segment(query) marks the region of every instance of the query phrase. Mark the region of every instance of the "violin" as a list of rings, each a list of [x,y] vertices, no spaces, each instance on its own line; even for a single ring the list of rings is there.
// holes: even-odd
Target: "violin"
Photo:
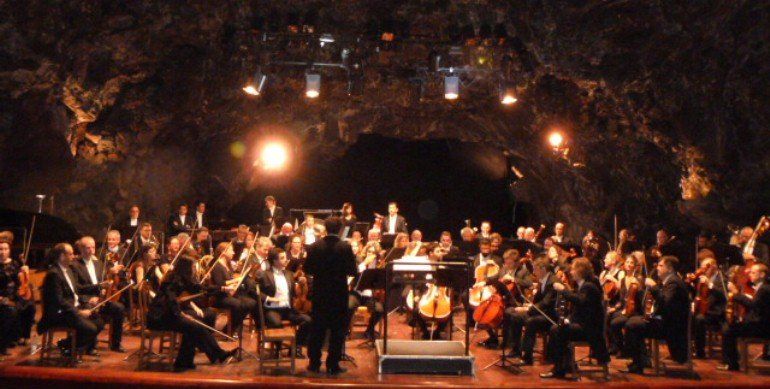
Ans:
[[[293,308],[300,313],[309,314],[312,308],[312,302],[308,299],[309,291],[309,284],[302,268],[300,268],[295,275],[295,277],[298,281],[295,285],[294,294],[295,296],[292,302]]]
[[[35,228],[37,215],[33,215],[29,238],[25,244],[25,245],[21,259],[21,264],[20,271],[18,275],[19,281],[19,285],[17,289],[17,294],[21,300],[22,299],[29,301],[33,300],[34,296],[30,282],[30,278],[29,271],[26,267],[27,260]]]
[[[632,280],[630,285],[628,285],[626,294],[625,303],[624,309],[622,313],[625,317],[630,317],[637,313],[637,293],[638,295],[640,285],[636,280]]]

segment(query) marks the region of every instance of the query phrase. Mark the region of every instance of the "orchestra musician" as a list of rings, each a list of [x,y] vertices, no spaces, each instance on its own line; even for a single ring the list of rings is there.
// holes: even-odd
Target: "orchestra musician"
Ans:
[[[246,248],[247,239],[250,233],[250,229],[247,225],[241,224],[236,229],[236,235],[231,241],[232,246],[234,253],[234,260],[239,259],[242,253]]]
[[[306,250],[300,235],[293,235],[290,240],[286,253],[286,255],[289,261],[288,269],[295,273],[303,267],[306,257]]]
[[[451,232],[447,231],[443,231],[440,236],[439,241],[439,246],[442,251],[444,256],[454,257],[458,257],[460,254],[460,250],[457,246],[453,245],[452,236]]]
[[[243,282],[237,286],[238,278],[234,278],[231,266],[233,254],[232,247],[227,243],[223,242],[217,245],[214,255],[216,262],[212,264],[213,268],[210,269],[210,283],[209,290],[214,298],[213,306],[217,308],[224,308],[230,310],[231,329],[233,333],[238,333],[247,315],[251,314],[255,322],[259,322],[257,301],[249,295],[247,288],[249,283]],[[258,266],[255,262],[251,266]]]
[[[558,243],[566,244],[567,243],[571,243],[571,240],[565,236],[565,224],[562,222],[557,222],[554,227],[554,234],[550,237],[553,242]]]
[[[556,292],[553,287],[555,280],[553,272],[553,266],[547,258],[540,256],[533,262],[533,273],[535,281],[533,285],[534,294],[531,300],[531,304],[527,303],[521,306],[506,310],[506,320],[509,325],[509,332],[513,346],[510,357],[521,357],[522,365],[533,365],[533,352],[537,333],[549,330],[551,325],[549,318],[556,318]],[[517,355],[517,350],[521,350],[521,355]],[[522,328],[524,328],[524,333],[522,338]]]
[[[354,255],[358,256],[363,248],[364,245],[361,231],[355,229],[350,236],[349,242],[353,251]]]
[[[349,202],[345,202],[341,208],[342,214],[342,229],[339,236],[343,239],[350,237],[356,226],[357,218],[354,212],[353,204]]]
[[[317,240],[316,229],[316,222],[315,218],[311,213],[306,213],[304,222],[300,225],[299,232],[302,237],[303,237],[305,246],[308,246],[312,244]]]
[[[28,271],[26,267],[13,260],[11,256],[11,245],[9,241],[0,238],[0,356],[7,355],[6,350],[16,343],[23,345],[29,341],[36,311],[34,301],[23,298],[18,291],[21,284],[19,274],[23,271]]]
[[[206,203],[202,201],[199,201],[196,206],[195,218],[193,220],[192,227],[198,229],[209,226],[208,216],[206,212]]]
[[[635,316],[640,316],[644,314],[642,300],[643,294],[642,290],[643,286],[642,282],[638,277],[639,265],[641,261],[634,254],[625,256],[623,267],[623,271],[618,273],[617,277],[619,286],[616,299],[608,301],[608,320],[609,324],[608,328],[609,352],[612,356],[619,353],[619,357],[627,357],[629,353],[624,343],[623,330],[628,319]],[[634,252],[640,255],[644,255],[640,252]]]
[[[746,226],[740,230],[737,241],[743,253],[744,260],[757,261],[766,265],[770,265],[768,246],[761,242],[755,241],[753,251],[750,253],[745,249],[746,245],[749,241],[754,233],[754,227]]]
[[[174,371],[179,372],[195,369],[194,358],[196,348],[204,352],[212,364],[221,364],[226,363],[237,354],[237,348],[227,352],[220,347],[211,331],[199,323],[213,327],[216,316],[212,310],[199,308],[192,299],[180,303],[179,298],[187,294],[195,294],[201,292],[202,288],[193,278],[193,264],[197,259],[197,253],[191,248],[186,248],[180,255],[180,260],[167,278],[161,285],[156,297],[152,299],[147,312],[147,327],[152,330],[168,330],[182,333],[182,341],[174,363]]]
[[[492,231],[491,222],[485,220],[481,222],[480,226],[480,230],[478,235],[479,239],[491,239],[492,237]]]
[[[128,240],[128,239],[132,239],[133,234],[139,226],[144,223],[140,217],[140,209],[138,205],[132,205],[129,210],[129,215],[124,219],[117,223],[115,228],[120,232],[121,236]]]
[[[178,206],[178,212],[174,214],[170,215],[168,220],[167,231],[169,235],[176,235],[183,232],[189,232],[193,227],[194,221],[188,214],[188,207],[185,203]]]
[[[104,281],[113,282],[112,280],[105,280],[105,277],[117,274],[125,268],[121,264],[99,260],[96,256],[95,241],[91,236],[84,236],[78,241],[77,245],[80,256],[78,260],[72,262],[70,266],[76,277],[75,283],[90,289],[82,293],[81,298],[89,298],[89,304],[95,304],[102,297],[107,297],[101,287]],[[110,342],[109,347],[111,351],[120,352],[125,352],[121,345],[124,319],[126,310],[124,305],[118,301],[109,301],[104,303],[99,312],[104,319],[110,323]]]
[[[208,228],[204,226],[199,228],[196,233],[194,241],[192,244],[193,247],[200,256],[208,255],[212,255],[212,242],[210,232]]]
[[[370,314],[369,320],[363,334],[366,339],[372,340],[377,338],[375,328],[384,315],[384,309],[383,302],[375,298],[371,289],[367,289],[360,291],[352,290],[348,301],[349,317],[351,318],[359,306],[366,306]],[[374,269],[379,265],[384,253],[377,238],[369,241],[362,249],[360,253],[356,258],[358,273],[359,278],[366,269]],[[370,230],[370,235],[378,237],[379,233],[375,231]],[[353,286],[357,285],[358,279],[355,278]]]
[[[307,344],[311,318],[306,314],[297,312],[292,306],[293,297],[295,297],[295,282],[308,282],[303,276],[295,280],[295,274],[286,268],[289,262],[284,251],[279,248],[272,248],[267,256],[270,263],[270,269],[259,273],[258,283],[261,287],[265,317],[265,323],[268,328],[282,328],[281,320],[287,320],[297,327],[296,338],[296,357],[304,358],[301,348]]]
[[[548,345],[549,353],[552,357],[554,366],[550,372],[540,374],[540,378],[564,378],[574,362],[574,356],[565,351],[569,341],[584,340],[590,344],[591,354],[600,365],[606,365],[610,359],[607,351],[603,333],[603,324],[605,312],[602,289],[597,278],[593,275],[593,267],[587,258],[577,258],[572,262],[570,270],[571,278],[575,284],[574,288],[556,281],[553,286],[557,293],[561,293],[564,300],[572,304],[570,316],[559,323],[551,327]]]
[[[155,244],[150,244],[143,246],[136,260],[130,265],[130,269],[131,278],[136,285],[135,292],[142,286],[149,288],[150,296],[153,298],[159,289],[160,281],[163,276],[158,263],[159,258]]]
[[[84,287],[78,284],[76,276],[70,267],[74,257],[74,251],[71,245],[67,243],[58,243],[50,250],[51,265],[43,281],[43,314],[37,326],[37,330],[40,335],[52,327],[65,327],[74,328],[76,333],[76,347],[83,352],[94,355],[97,335],[103,327],[103,323],[96,313],[86,308],[82,297],[83,293],[99,294],[98,287]],[[69,339],[60,340],[58,345],[64,355],[68,355],[73,351],[69,348],[71,343]],[[96,303],[97,298],[93,297],[91,302]]]
[[[475,269],[480,265],[491,261],[500,266],[503,261],[499,256],[493,254],[492,251],[491,241],[488,239],[481,239],[479,242],[479,254],[473,257],[473,268]]]
[[[503,255],[503,263],[496,275],[487,278],[485,284],[494,286],[496,292],[500,294],[506,306],[506,312],[513,312],[515,307],[524,303],[523,298],[519,295],[518,290],[524,291],[530,289],[532,285],[531,274],[527,266],[523,265],[518,249],[508,249]],[[497,348],[499,344],[499,340],[497,334],[496,329],[488,328],[487,330],[489,337],[482,345],[489,348]],[[504,314],[503,325],[503,337],[504,341],[509,341],[508,330],[510,324],[506,319],[509,316]],[[518,350],[520,346],[517,341],[512,346]],[[520,351],[514,353],[516,357],[521,356]]]
[[[161,260],[161,264],[165,265],[169,265],[177,256],[180,250],[181,246],[180,238],[176,236],[172,236],[168,241],[166,245],[166,253],[162,256]]]
[[[699,271],[691,275],[688,279],[694,287],[695,291],[695,303],[692,326],[696,350],[696,357],[701,359],[705,357],[706,331],[708,327],[720,329],[725,320],[727,297],[725,288],[726,284],[714,258],[704,258],[700,264]]]
[[[388,216],[385,217],[382,222],[383,231],[382,232],[383,234],[394,235],[398,233],[408,233],[406,221],[404,217],[398,214],[399,209],[396,202],[390,202],[388,205]]]
[[[728,290],[734,301],[747,309],[745,316],[740,320],[735,320],[723,327],[722,349],[725,364],[716,367],[720,370],[728,370],[735,371],[739,370],[739,357],[737,349],[737,339],[741,337],[763,338],[770,339],[770,300],[770,284],[767,279],[767,273],[768,267],[763,262],[752,265],[749,275],[749,279],[753,285],[755,292],[753,296],[742,294],[732,282],[728,284]]]
[[[679,262],[676,257],[663,255],[659,260],[656,266],[657,273],[661,284],[648,277],[644,281],[647,291],[654,299],[654,308],[650,317],[636,316],[629,318],[625,326],[625,342],[633,361],[628,366],[628,373],[643,374],[643,370],[647,363],[644,342],[644,338],[654,338],[659,337],[665,339],[672,359],[678,363],[683,363],[688,360],[689,348],[687,341],[687,325],[690,306],[690,298],[685,284],[676,271]]]
[[[273,195],[267,195],[264,200],[265,206],[262,211],[261,230],[263,236],[271,236],[270,229],[276,230],[284,221],[285,216],[283,208],[277,205],[277,201]]]
[[[310,361],[307,369],[312,373],[320,372],[321,356],[321,350],[327,331],[330,331],[329,342],[329,349],[326,361],[327,374],[338,375],[345,371],[339,364],[342,354],[342,349],[348,326],[348,286],[347,277],[356,275],[357,271],[355,258],[348,242],[341,240],[336,234],[342,224],[339,218],[331,217],[326,222],[329,234],[308,247],[308,255],[305,264],[305,273],[314,278],[314,289],[312,297],[312,323],[308,346],[308,354]]]
[[[153,244],[157,247],[159,246],[159,242],[155,238],[153,234],[153,228],[151,223],[147,222],[142,222],[140,228],[138,235],[132,243],[131,241],[131,252],[127,255],[130,257],[135,257],[141,250],[144,246]],[[129,234],[133,234],[135,232],[130,230]],[[129,235],[129,240],[131,235]]]
[[[274,235],[270,237],[273,240],[274,246],[280,248],[284,250],[289,250],[288,246],[291,238],[295,235],[292,224],[288,222],[284,222],[280,227],[280,231],[276,231]]]

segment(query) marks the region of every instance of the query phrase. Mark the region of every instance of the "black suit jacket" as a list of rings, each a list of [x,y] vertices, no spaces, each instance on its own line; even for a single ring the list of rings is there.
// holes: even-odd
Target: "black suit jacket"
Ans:
[[[262,212],[262,225],[267,225],[268,227],[271,223],[271,221],[275,221],[276,232],[280,227],[284,220],[284,212],[282,207],[276,205],[273,215],[271,216],[269,208],[265,207]]]
[[[169,235],[175,235],[184,232],[190,231],[193,227],[195,217],[190,215],[189,211],[183,223],[179,214],[177,213],[172,214],[169,218],[167,227]]]
[[[398,233],[408,233],[406,222],[404,217],[400,215],[396,215],[395,232]],[[382,233],[385,234],[389,233],[390,217],[389,215],[383,219],[382,224]]]
[[[65,278],[60,267],[55,264],[48,271],[44,279],[42,299],[43,299],[43,311],[41,319],[38,325],[38,333],[42,333],[52,327],[68,322],[67,315],[71,318],[78,316],[78,311],[75,305],[75,297]],[[77,292],[80,298],[81,293],[94,291],[93,289],[81,287],[77,280],[77,277],[69,267],[67,271],[73,287]],[[79,302],[83,304],[84,300],[81,298]]]
[[[197,212],[198,211],[194,210],[192,212],[188,212],[188,218],[192,218],[191,227],[198,228],[204,227],[208,227],[209,223],[208,212],[204,212],[202,216],[202,223],[204,223],[200,226],[197,225]]]
[[[328,317],[336,315],[344,315],[348,306],[348,290],[347,277],[357,275],[356,260],[349,243],[341,240],[335,235],[329,235],[313,243],[307,250],[307,257],[304,267],[306,274],[313,276],[313,294],[312,299],[314,316]]]
[[[130,226],[130,217],[127,217],[116,224],[114,228],[120,232],[122,241],[126,241],[127,239],[131,239],[135,231],[138,234],[137,230],[141,225],[144,221],[142,218],[138,218],[136,226]]]
[[[272,269],[263,272],[259,272],[259,281],[258,279],[262,294],[261,298],[264,305],[265,296],[275,297],[277,289],[276,288],[275,276]],[[289,305],[293,301],[294,295],[294,273],[285,268],[284,273],[289,290]]]
[[[753,298],[749,298],[743,294],[736,295],[734,298],[738,303],[747,307],[748,311],[743,321],[748,324],[754,324],[762,326],[767,326],[770,321],[770,284],[766,279],[755,293]]]
[[[104,262],[100,260],[93,261],[97,280],[96,284],[92,283],[86,267],[85,262],[82,258],[71,263],[70,267],[76,278],[77,283],[81,289],[77,292],[80,294],[82,289],[82,293],[90,297],[99,296],[100,292],[99,283],[103,281]]]
[[[542,285],[537,285],[537,288],[533,297],[533,304],[542,311],[552,318],[555,317],[556,290],[553,287],[555,275],[551,274],[548,274],[544,290],[541,292]],[[530,316],[535,316],[540,314],[535,308],[531,307],[528,312]],[[538,284],[541,281],[537,280]]]
[[[672,357],[678,361],[686,361],[688,356],[689,350],[687,344],[687,327],[688,317],[691,307],[690,297],[686,286],[683,280],[677,274],[673,274],[663,285],[659,284],[649,290],[652,294],[655,300],[655,304],[654,315],[662,318],[663,335],[671,351]]]
[[[606,311],[603,302],[603,292],[599,285],[599,280],[595,278],[591,278],[586,280],[578,290],[574,291],[564,290],[562,293],[564,299],[572,304],[572,311],[569,319],[571,323],[581,325],[592,348],[598,347],[603,340],[604,319]]]

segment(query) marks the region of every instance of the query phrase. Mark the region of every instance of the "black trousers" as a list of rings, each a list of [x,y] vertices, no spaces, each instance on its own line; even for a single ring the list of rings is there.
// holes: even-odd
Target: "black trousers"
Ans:
[[[643,366],[646,361],[646,350],[644,342],[644,338],[661,339],[665,339],[668,348],[672,358],[678,363],[682,363],[686,362],[689,356],[689,350],[687,342],[687,331],[686,327],[682,328],[680,333],[672,333],[671,323],[665,323],[662,319],[655,317],[648,319],[643,316],[635,316],[627,320],[625,327],[625,342],[634,363],[638,366]],[[668,338],[666,335],[666,330],[668,333]]]
[[[237,295],[235,296],[228,296],[218,300],[214,306],[220,308],[229,309],[232,322],[231,326],[234,333],[237,333],[247,315],[251,314],[254,322],[258,324],[259,322],[257,301],[247,296]]]
[[[326,362],[326,366],[327,370],[332,370],[339,369],[339,362],[341,358],[345,338],[348,328],[349,321],[348,320],[347,309],[340,307],[342,309],[330,309],[314,304],[308,345],[309,367],[315,369],[320,368],[321,360],[322,348],[327,332],[329,333],[329,347]]]
[[[119,302],[106,302],[100,309],[100,313],[105,322],[110,322],[110,332],[109,336],[111,348],[116,348],[120,346],[122,341],[123,324],[125,319],[125,306]]]
[[[722,327],[724,320],[724,315],[710,315],[708,314],[704,315],[698,314],[693,317],[692,327],[694,340],[696,348],[696,354],[701,357],[705,355],[706,333],[709,327],[717,329]]]
[[[574,357],[567,349],[568,343],[572,341],[584,341],[588,340],[586,331],[580,324],[570,323],[571,324],[552,325],[550,329],[549,339],[547,348],[552,360],[554,364],[553,372],[558,375],[564,374],[570,370],[570,366],[574,363]],[[596,358],[598,362],[603,364],[609,362],[609,357],[604,340],[593,339],[591,343],[591,354]]]
[[[739,357],[737,347],[737,339],[740,337],[748,337],[765,338],[770,339],[770,328],[768,328],[768,323],[748,323],[743,322],[739,323],[727,324],[723,325],[722,342],[722,346],[724,362],[732,368],[739,368]]]
[[[524,360],[532,360],[533,351],[536,341],[537,333],[549,331],[552,325],[552,324],[548,319],[538,313],[537,315],[527,317],[524,323],[524,332],[521,344],[521,349]],[[547,346],[545,351],[546,359],[550,360],[552,355],[548,354]]]
[[[366,333],[370,335],[374,334],[374,329],[384,315],[384,305],[372,297],[360,295],[356,293],[350,293],[348,302],[349,316],[348,321],[350,320],[358,307],[364,305],[367,307],[370,313],[370,317],[367,324]]]
[[[624,354],[629,354],[629,350],[626,348],[623,330],[630,317],[623,314],[621,310],[617,310],[608,315],[609,326],[608,327],[608,338],[611,351],[620,351]]]
[[[195,349],[198,349],[205,353],[211,362],[224,357],[225,351],[219,346],[213,333],[209,330],[187,318],[181,316],[174,318],[170,318],[157,322],[148,322],[148,328],[155,330],[168,330],[178,332],[182,334],[182,340],[176,360],[174,364],[177,367],[187,367],[194,366]],[[200,318],[192,309],[183,311],[197,320],[213,327],[216,317],[215,313],[208,309],[204,311],[204,317]]]
[[[92,314],[90,317],[86,318],[78,314],[62,314],[52,318],[51,323],[51,327],[61,326],[75,329],[77,340],[76,347],[80,349],[89,350],[95,348],[98,333],[103,329],[104,323],[101,317],[97,314]],[[65,347],[69,347],[70,343],[70,339],[66,339],[61,342]]]
[[[298,346],[306,346],[310,327],[311,319],[309,315],[296,312],[293,308],[279,308],[275,309],[265,307],[265,323],[268,328],[281,328],[282,326],[281,320],[288,320],[294,325],[298,327],[296,335]]]

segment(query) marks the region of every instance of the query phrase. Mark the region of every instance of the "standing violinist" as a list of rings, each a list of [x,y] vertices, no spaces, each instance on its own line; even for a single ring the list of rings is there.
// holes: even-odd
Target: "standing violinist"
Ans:
[[[606,347],[603,331],[603,324],[605,313],[602,290],[597,279],[593,273],[593,266],[587,258],[576,258],[572,263],[570,269],[571,278],[575,283],[574,290],[559,282],[554,283],[553,288],[562,295],[563,300],[572,304],[571,313],[564,321],[551,327],[548,345],[549,353],[552,357],[554,366],[550,372],[540,374],[540,378],[563,378],[574,362],[572,353],[566,352],[569,341],[582,340],[587,341],[591,349],[590,353],[600,365],[606,365],[610,359]]]
[[[556,316],[555,306],[556,298],[556,291],[552,288],[556,278],[553,273],[553,266],[546,257],[540,256],[533,262],[533,273],[535,281],[533,285],[534,293],[530,302],[514,308],[513,312],[507,311],[507,321],[510,326],[510,334],[513,345],[513,353],[520,349],[523,365],[533,365],[533,351],[537,333],[548,330],[552,324],[550,320]],[[522,339],[522,328],[524,328],[524,334]],[[520,355],[509,355],[517,358]]]
[[[618,298],[613,302],[608,302],[608,318],[609,326],[608,337],[610,349],[609,352],[612,356],[619,352],[621,358],[628,356],[628,351],[625,347],[623,335],[623,329],[629,318],[643,315],[642,294],[642,284],[637,275],[640,262],[635,255],[627,255],[624,262],[623,271],[619,278],[619,283]]]
[[[87,235],[78,241],[78,248],[81,258],[72,263],[71,267],[76,276],[77,281],[81,286],[93,287],[92,291],[82,296],[90,298],[90,304],[96,304],[102,298],[108,297],[105,291],[101,292],[99,288],[106,277],[113,277],[123,270],[123,265],[116,263],[106,263],[99,260],[96,256],[94,239]],[[125,315],[125,306],[116,300],[105,303],[100,309],[100,313],[110,324],[110,350],[117,352],[125,352],[121,345],[123,326]],[[109,284],[115,286],[111,289],[115,291],[119,290],[119,285]],[[110,283],[115,282],[110,279]]]
[[[0,239],[0,356],[5,355],[6,350],[14,341],[24,345],[29,340],[35,315],[35,306],[34,301],[24,299],[20,296],[18,291],[21,284],[19,274],[24,270],[25,266],[20,266],[11,257],[10,242]]]
[[[718,270],[717,264],[715,258],[706,258],[701,261],[700,270],[687,279],[695,286],[695,310],[693,318],[693,332],[696,348],[696,357],[700,359],[705,358],[706,331],[708,327],[720,329],[725,320],[725,314],[727,301],[725,281]]]
[[[737,350],[737,339],[741,337],[763,338],[770,339],[770,301],[770,284],[767,279],[767,265],[759,263],[752,266],[749,274],[749,278],[756,292],[753,297],[745,294],[741,294],[737,287],[732,283],[728,283],[728,289],[734,302],[746,308],[747,312],[742,321],[737,320],[725,326],[723,330],[722,349],[724,354],[725,364],[717,367],[718,369],[735,371],[739,370],[739,356]]]
[[[644,342],[644,338],[665,338],[672,359],[679,363],[683,363],[688,360],[689,350],[687,331],[687,325],[690,306],[690,298],[685,284],[676,271],[679,262],[677,258],[672,256],[662,256],[656,266],[660,284],[651,278],[645,278],[646,294],[650,294],[654,299],[654,306],[652,314],[648,317],[636,316],[629,319],[625,325],[626,333],[625,341],[633,360],[628,366],[628,373],[643,374],[643,370],[647,363]]]

